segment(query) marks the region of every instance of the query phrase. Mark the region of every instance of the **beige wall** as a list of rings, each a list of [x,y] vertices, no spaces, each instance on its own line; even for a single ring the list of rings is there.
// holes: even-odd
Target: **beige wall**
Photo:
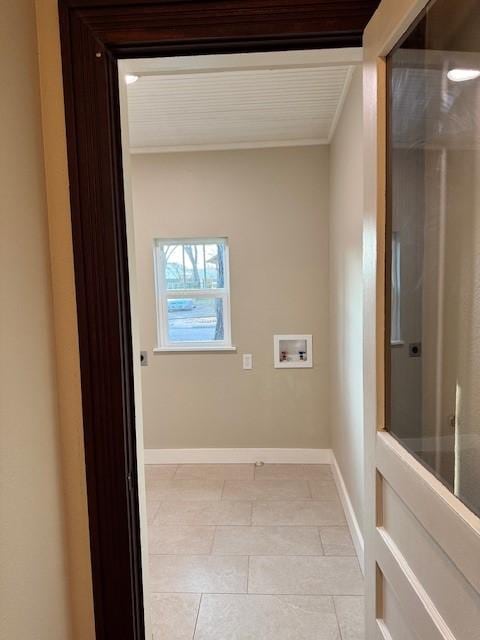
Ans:
[[[362,277],[363,162],[362,117],[362,69],[357,69],[354,74],[344,108],[331,144],[330,161],[330,363],[331,378],[330,399],[330,420],[332,435],[332,447],[348,490],[360,527],[363,523],[363,369]]]
[[[62,79],[59,36],[57,0],[36,0],[36,5],[45,173],[48,216],[49,248],[53,296],[53,314],[55,329],[55,353],[57,372],[57,391],[60,428],[60,447],[62,462],[62,488],[65,498],[65,519],[68,544],[68,557],[69,575],[76,577],[69,581],[72,610],[72,620],[75,638],[79,640],[91,640],[94,636],[94,626],[85,474],[79,360],[71,230]]]
[[[149,354],[149,366],[142,369],[144,431],[146,448],[242,447],[289,447],[326,448],[330,446],[328,415],[328,147],[299,148],[132,156],[133,191],[141,345]],[[238,347],[237,353],[151,354],[156,342],[156,329],[152,253],[153,237],[228,236],[230,245],[230,257],[233,343]],[[272,350],[274,333],[312,333],[314,341],[314,369],[274,370]],[[242,371],[242,353],[253,353],[254,367],[252,371]]]
[[[31,0],[1,1],[0,48],[3,65],[0,115],[2,147],[0,172],[2,201],[1,208],[0,256],[1,290],[1,328],[0,347],[2,362],[0,375],[1,405],[1,496],[0,637],[5,639],[66,640],[73,637],[70,622],[66,565],[66,542],[59,453],[55,361],[46,202],[42,148],[37,51],[34,4]]]

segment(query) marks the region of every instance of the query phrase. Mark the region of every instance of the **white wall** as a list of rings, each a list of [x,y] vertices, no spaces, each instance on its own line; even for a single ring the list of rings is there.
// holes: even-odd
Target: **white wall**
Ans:
[[[246,447],[281,447],[328,448],[330,444],[328,414],[328,147],[314,147],[144,155],[132,157],[132,173],[141,345],[150,355],[149,366],[142,369],[145,448]],[[233,343],[238,347],[238,353],[151,354],[156,342],[156,328],[152,250],[154,237],[209,237],[228,236],[230,246],[230,259]],[[312,333],[314,342],[314,369],[273,369],[273,337],[274,333]],[[242,371],[241,353],[253,353],[254,367],[252,371]]]
[[[70,640],[71,633],[62,488],[60,473],[51,289],[40,115],[38,69],[34,6],[32,0],[14,0],[1,2],[0,53],[3,62],[0,121],[2,142],[0,172],[1,213],[0,252],[1,363],[0,380],[1,431],[0,461],[1,513],[0,542],[0,635],[1,639]]]
[[[364,491],[363,462],[363,398],[362,353],[363,335],[362,312],[362,234],[363,206],[362,73],[360,68],[355,71],[342,113],[330,148],[330,226],[329,230],[330,248],[330,321],[329,325],[331,385],[330,390],[330,422],[333,450],[348,490],[357,519],[362,528]]]

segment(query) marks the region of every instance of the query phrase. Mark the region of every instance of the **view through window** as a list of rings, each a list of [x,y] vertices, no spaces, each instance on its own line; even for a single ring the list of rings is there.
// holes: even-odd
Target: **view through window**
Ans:
[[[388,192],[389,228],[393,236],[386,241],[393,249],[389,276],[391,309],[387,379],[389,383],[388,419],[390,431],[475,512],[480,513],[480,55],[479,47],[480,5],[477,0],[437,0],[429,4],[423,16],[388,57],[389,123],[389,161]]]
[[[225,238],[215,239],[180,239],[155,241],[155,261],[159,348],[193,348],[226,347],[231,346],[230,314],[229,309],[228,246]]]

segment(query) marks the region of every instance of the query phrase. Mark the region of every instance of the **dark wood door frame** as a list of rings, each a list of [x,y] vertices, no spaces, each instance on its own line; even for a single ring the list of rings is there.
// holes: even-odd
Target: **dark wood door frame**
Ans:
[[[378,4],[376,0],[59,0],[77,305],[89,518],[95,618],[97,640],[144,640],[142,583],[135,436],[135,418],[128,268],[122,169],[117,64],[119,58],[242,52],[252,51],[360,46],[363,29]]]

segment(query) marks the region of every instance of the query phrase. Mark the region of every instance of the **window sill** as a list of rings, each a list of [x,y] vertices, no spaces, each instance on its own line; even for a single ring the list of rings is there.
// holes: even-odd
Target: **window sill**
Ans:
[[[213,352],[236,352],[238,347],[232,346],[187,346],[183,347],[177,346],[171,347],[158,347],[153,349],[153,354],[170,353],[181,353],[202,352],[206,353]]]

